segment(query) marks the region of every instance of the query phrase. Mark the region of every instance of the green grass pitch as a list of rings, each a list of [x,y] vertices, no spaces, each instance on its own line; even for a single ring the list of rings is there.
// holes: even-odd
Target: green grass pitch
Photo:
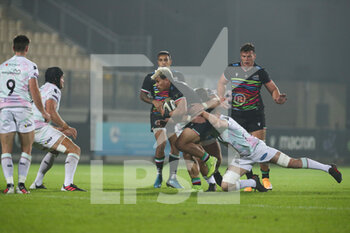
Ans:
[[[150,186],[137,190],[137,204],[124,204],[123,178],[124,166],[108,165],[103,166],[103,188],[105,192],[120,192],[120,204],[91,204],[90,197],[90,165],[79,165],[75,177],[75,182],[79,187],[89,189],[87,193],[76,192],[70,193],[59,191],[64,179],[64,165],[55,164],[44,180],[47,190],[34,190],[28,195],[8,195],[0,194],[0,233],[21,232],[47,232],[51,233],[58,232],[151,232],[194,232],[288,232],[350,232],[350,167],[340,167],[343,177],[343,181],[340,185],[329,175],[320,171],[283,169],[272,165],[271,172],[271,179],[274,189],[266,193],[253,192],[249,193],[240,192],[240,204],[197,204],[197,194],[190,194],[190,198],[178,204],[163,204],[156,201],[160,192],[176,195],[177,191],[165,187],[165,180],[161,189],[156,190]],[[28,188],[37,173],[38,165],[32,164],[26,184]],[[147,175],[145,171],[140,168],[137,172],[138,180]],[[181,169],[178,174],[185,179],[190,180],[185,170]],[[0,184],[1,191],[5,188],[5,182],[2,177]],[[166,177],[169,170],[166,166],[163,173]],[[151,167],[151,171],[155,172],[155,168]],[[201,181],[206,187],[205,181]]]

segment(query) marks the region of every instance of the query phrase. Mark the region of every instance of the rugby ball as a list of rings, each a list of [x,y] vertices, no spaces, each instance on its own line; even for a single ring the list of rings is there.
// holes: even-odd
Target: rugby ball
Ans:
[[[165,100],[163,104],[163,109],[166,111],[170,112],[174,110],[175,110],[176,106],[175,101],[171,99],[170,100],[169,98]]]

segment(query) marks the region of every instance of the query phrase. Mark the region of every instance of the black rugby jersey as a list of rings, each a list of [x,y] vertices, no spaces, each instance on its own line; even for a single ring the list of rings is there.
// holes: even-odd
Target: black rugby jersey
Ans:
[[[229,65],[225,70],[224,75],[227,80],[231,82],[232,96],[232,110],[237,111],[259,110],[263,110],[264,106],[260,93],[261,87],[262,85],[271,81],[267,72],[260,66],[255,63],[254,62],[254,66],[247,70],[242,67],[240,61]]]

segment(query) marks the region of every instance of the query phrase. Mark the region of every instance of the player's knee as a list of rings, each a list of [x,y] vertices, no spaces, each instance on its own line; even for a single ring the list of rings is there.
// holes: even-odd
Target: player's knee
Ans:
[[[224,182],[222,182],[221,185],[222,190],[226,192],[228,191],[229,185],[228,183]]]

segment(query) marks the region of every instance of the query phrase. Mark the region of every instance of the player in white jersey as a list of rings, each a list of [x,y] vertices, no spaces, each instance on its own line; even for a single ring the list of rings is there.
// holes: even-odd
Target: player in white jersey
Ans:
[[[67,155],[65,163],[65,178],[64,183],[61,189],[63,191],[86,191],[79,188],[73,183],[73,180],[77,165],[80,158],[80,148],[66,136],[71,136],[76,140],[77,133],[76,129],[69,126],[61,117],[58,113],[61,97],[61,90],[64,86],[64,78],[63,71],[58,67],[51,67],[46,70],[45,77],[45,84],[39,88],[46,111],[51,115],[52,122],[58,127],[57,129],[51,125],[45,122],[37,108],[33,106],[35,126],[35,132],[34,145],[38,145],[40,147],[49,151],[42,160],[36,179],[30,187],[30,189],[47,189],[43,184],[43,179],[45,174],[52,166],[55,158],[59,153],[63,153]]]
[[[0,65],[0,135],[2,151],[1,158],[2,169],[7,183],[7,187],[4,191],[5,194],[14,193],[12,150],[14,136],[17,132],[20,138],[22,151],[18,168],[18,185],[16,188],[16,193],[25,194],[29,193],[24,184],[27,176],[31,161],[31,155],[32,145],[34,138],[34,123],[31,103],[33,99],[35,105],[46,123],[50,120],[50,116],[45,110],[42,103],[37,81],[38,73],[38,69],[36,64],[25,58],[29,47],[29,40],[25,35],[20,35],[14,38],[13,43],[14,56]]]
[[[334,164],[330,165],[323,164],[308,158],[299,158],[301,159],[292,158],[280,151],[268,146],[261,140],[249,134],[246,130],[230,117],[222,115],[219,117],[204,111],[201,115],[206,119],[217,129],[220,134],[222,141],[233,147],[237,151],[240,156],[240,158],[233,159],[226,172],[222,180],[221,186],[224,191],[238,190],[247,187],[253,187],[259,191],[266,192],[267,190],[260,182],[258,176],[254,174],[251,179],[244,180],[240,180],[240,177],[252,169],[252,165],[255,163],[259,163],[270,162],[286,168],[307,168],[325,171],[331,175],[339,184],[342,180],[342,175]]]

